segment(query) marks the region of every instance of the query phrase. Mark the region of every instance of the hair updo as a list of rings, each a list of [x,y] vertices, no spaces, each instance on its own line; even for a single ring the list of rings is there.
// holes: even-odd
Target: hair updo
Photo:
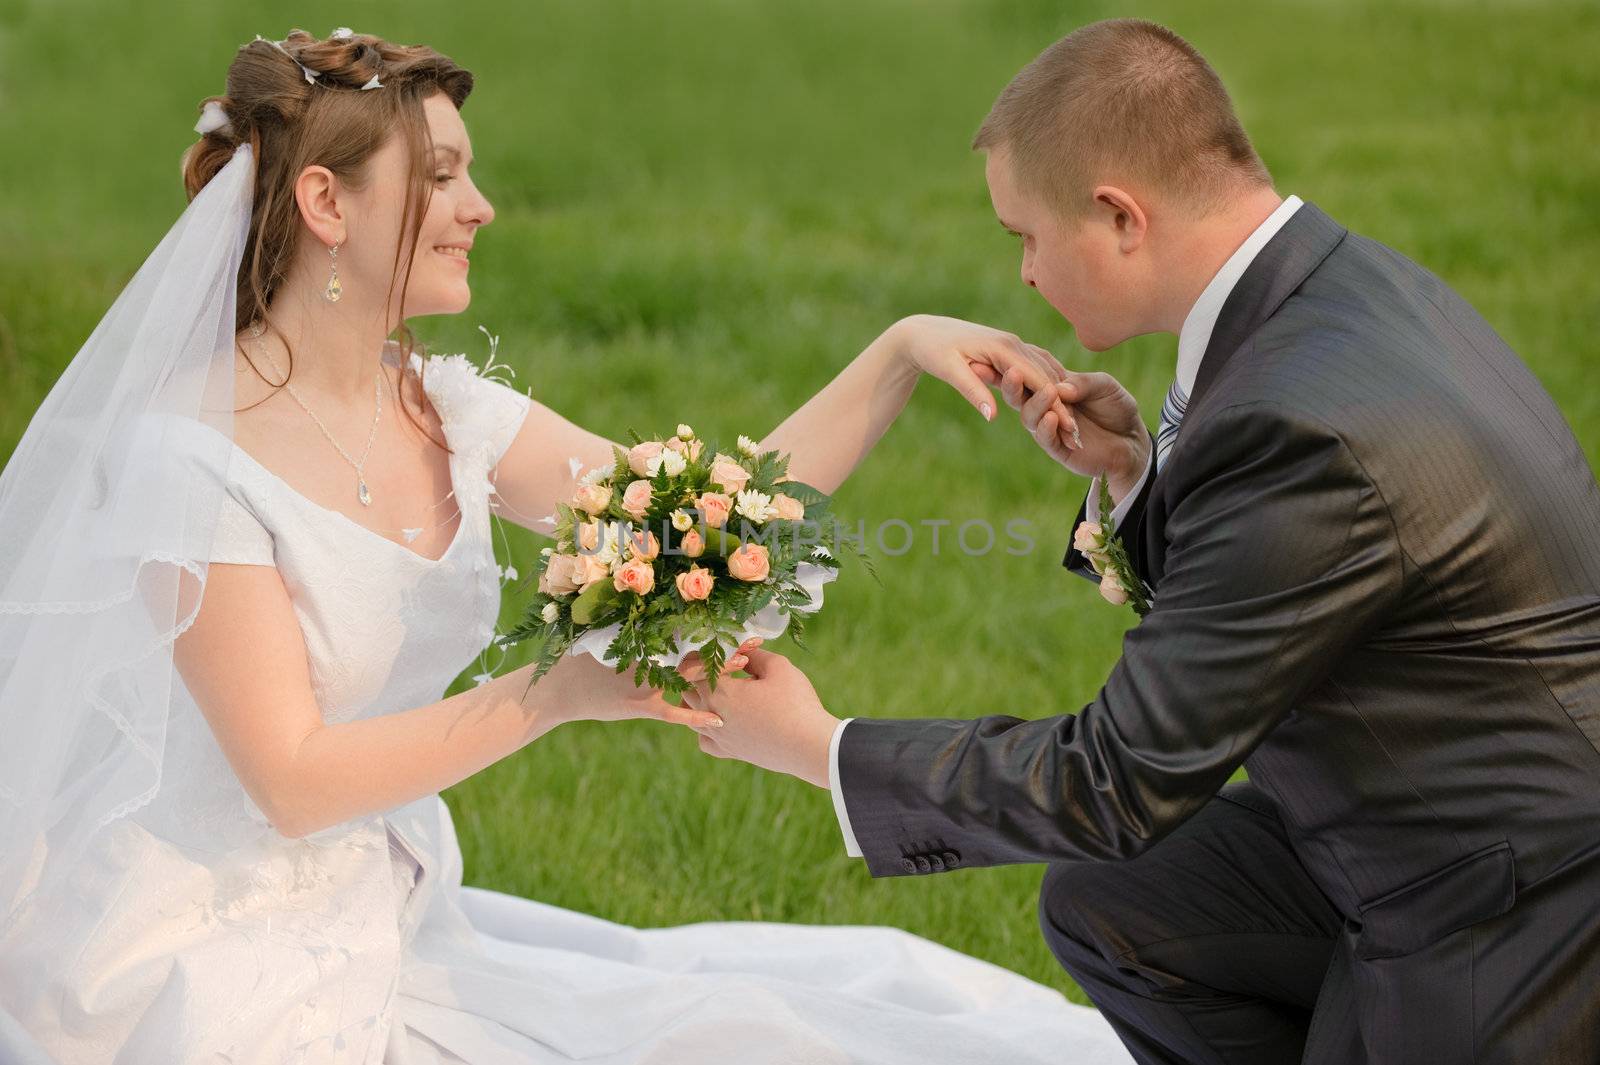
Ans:
[[[293,185],[307,165],[324,165],[349,187],[361,188],[368,178],[367,163],[394,131],[406,140],[412,178],[401,221],[402,243],[395,249],[395,275],[402,304],[411,266],[406,248],[415,244],[432,190],[429,130],[421,102],[440,91],[459,109],[473,88],[473,75],[437,51],[422,45],[397,45],[365,33],[322,39],[295,28],[280,45],[258,38],[239,49],[227,72],[225,94],[201,101],[201,110],[215,100],[229,121],[204,135],[182,155],[182,175],[189,200],[228,163],[240,143],[250,143],[256,163],[252,215],[237,285],[237,330],[265,318],[266,309],[282,285],[292,263],[301,225]],[[408,356],[414,341],[403,323],[399,329],[404,356]],[[382,87],[361,91],[376,76]]]

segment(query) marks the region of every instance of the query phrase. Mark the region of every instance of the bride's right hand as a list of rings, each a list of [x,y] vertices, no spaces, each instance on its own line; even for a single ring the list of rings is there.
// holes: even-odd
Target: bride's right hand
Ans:
[[[1025,342],[1012,333],[957,318],[917,313],[897,321],[884,335],[891,340],[898,357],[913,370],[938,378],[953,388],[991,421],[996,409],[989,389],[998,386],[1005,375],[1011,374],[1031,393],[1046,392],[1050,385],[1067,380],[1067,370],[1044,348]],[[1054,410],[1063,423],[1070,426],[1073,416],[1065,404],[1057,403]]]
[[[542,696],[548,711],[563,721],[613,721],[637,719],[654,719],[695,728],[720,727],[723,721],[716,713],[671,705],[653,688],[634,685],[632,669],[619,673],[586,654],[565,656],[524,696],[524,705]],[[531,665],[520,671],[531,674]]]

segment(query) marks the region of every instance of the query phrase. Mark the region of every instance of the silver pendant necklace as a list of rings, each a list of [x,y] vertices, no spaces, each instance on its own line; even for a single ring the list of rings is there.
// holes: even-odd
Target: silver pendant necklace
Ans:
[[[364,478],[364,465],[370,455],[381,413],[381,369],[374,377],[375,410],[373,420],[366,447],[360,461],[351,458],[293,387],[286,379],[283,386],[312,419],[328,440],[339,453],[355,470],[357,478],[357,497],[362,506],[370,506],[372,497],[369,487]],[[250,336],[255,340],[257,351],[282,375],[281,370],[266,350],[260,339],[265,327],[258,323],[251,328]]]

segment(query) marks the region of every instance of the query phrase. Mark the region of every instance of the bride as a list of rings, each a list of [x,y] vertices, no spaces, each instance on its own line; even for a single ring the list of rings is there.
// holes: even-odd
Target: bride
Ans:
[[[658,702],[591,658],[568,657],[527,693],[526,667],[444,700],[438,696],[493,637],[501,587],[488,522],[493,511],[533,528],[576,490],[575,471],[609,462],[613,445],[457,357],[421,356],[405,320],[466,309],[473,241],[495,212],[469,174],[474,152],[459,114],[473,77],[438,52],[344,31],[245,44],[229,67],[225,96],[207,101],[182,173],[192,202],[46,398],[0,479],[0,729],[0,904],[0,1061],[45,1063],[252,1062],[1111,1062],[1127,1058],[1099,1015],[1015,974],[894,929],[729,923],[641,930],[466,885],[450,814],[438,793],[569,721],[645,717]],[[880,438],[924,372],[945,380],[991,417],[989,383],[1011,368],[1036,388],[1063,372],[1049,355],[1006,334],[955,320],[915,317],[891,327],[762,443],[793,454],[793,476],[831,492]],[[672,708],[672,723],[714,727],[715,715]]]

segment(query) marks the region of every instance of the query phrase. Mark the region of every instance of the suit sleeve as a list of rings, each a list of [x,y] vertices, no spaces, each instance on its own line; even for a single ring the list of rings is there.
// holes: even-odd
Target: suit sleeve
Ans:
[[[1125,499],[1126,509],[1117,524],[1117,534],[1124,544],[1130,560],[1141,579],[1148,582],[1149,575],[1144,564],[1143,533],[1143,517],[1155,478],[1155,441],[1152,435],[1145,475],[1131,501]],[[1073,532],[1087,519],[1089,499],[1098,488],[1098,481],[1094,481],[1068,533],[1068,545],[1063,564],[1069,571],[1099,584],[1101,578],[1087,558],[1072,545]]]
[[[960,867],[1069,859],[1123,859],[1139,854],[1204,804],[1273,728],[1391,608],[1401,588],[1401,553],[1385,502],[1338,434],[1314,418],[1262,402],[1226,407],[1196,426],[1180,460],[1166,470],[1175,504],[1165,526],[1166,564],[1151,612],[1125,636],[1122,655],[1097,697],[1079,712],[1029,721],[1006,715],[962,720],[856,718],[840,738],[839,781],[855,836],[875,877],[919,871],[918,855],[955,856]]]

